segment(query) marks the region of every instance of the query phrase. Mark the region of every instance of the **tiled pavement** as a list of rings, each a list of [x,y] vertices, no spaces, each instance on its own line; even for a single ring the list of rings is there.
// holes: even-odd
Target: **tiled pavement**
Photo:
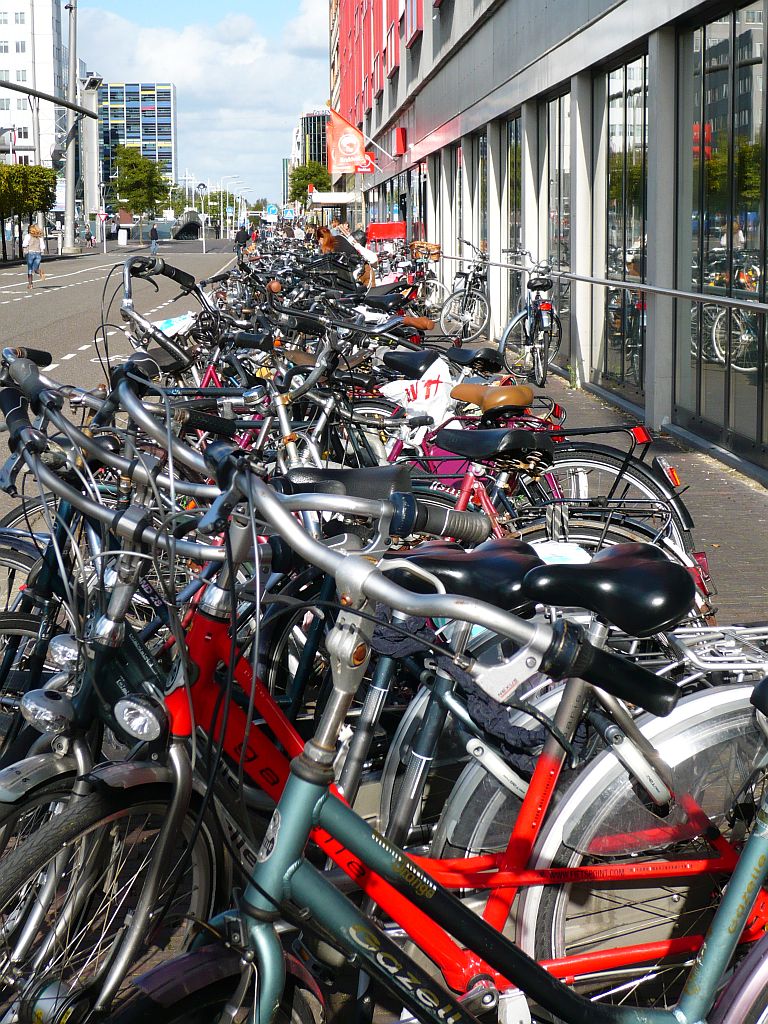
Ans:
[[[692,450],[676,438],[664,435],[657,438],[648,457],[662,455],[675,465],[687,490],[684,499],[694,519],[696,548],[707,551],[712,576],[719,590],[715,600],[718,609],[718,619],[721,623],[768,621],[768,489],[705,454]],[[622,410],[588,392],[573,389],[560,377],[551,375],[545,391],[565,407],[568,414],[566,426],[596,426],[638,421]],[[622,443],[615,436],[603,438],[597,440],[615,444]]]

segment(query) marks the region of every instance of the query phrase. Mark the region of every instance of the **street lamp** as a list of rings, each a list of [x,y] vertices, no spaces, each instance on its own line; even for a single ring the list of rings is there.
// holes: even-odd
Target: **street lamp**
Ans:
[[[205,225],[205,219],[203,199],[207,191],[207,184],[200,182],[197,187],[197,191],[200,198],[201,214],[202,244],[202,251],[204,255],[206,252]]]
[[[224,181],[231,180],[231,184],[233,185],[241,182],[242,180],[238,175],[224,175],[220,180],[219,199],[220,197],[220,223],[225,224],[224,215],[225,211],[221,185],[223,185]],[[228,200],[229,189],[227,187],[227,198]],[[224,234],[227,235],[229,231],[225,230]],[[228,210],[227,213],[228,218]]]

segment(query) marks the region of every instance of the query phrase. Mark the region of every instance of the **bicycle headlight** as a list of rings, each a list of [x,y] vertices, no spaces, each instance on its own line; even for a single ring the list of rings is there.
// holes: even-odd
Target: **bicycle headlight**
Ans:
[[[63,671],[71,672],[76,669],[79,656],[79,644],[77,638],[70,634],[60,634],[50,640],[47,657],[49,662],[55,665]]]
[[[75,718],[74,708],[69,697],[54,689],[40,689],[30,691],[22,697],[20,708],[22,715],[26,721],[39,731],[56,735],[68,730]]]
[[[137,740],[149,742],[159,739],[165,730],[166,720],[164,710],[158,705],[153,705],[148,701],[139,697],[132,696],[120,699],[115,705],[113,711],[116,721],[126,734]]]

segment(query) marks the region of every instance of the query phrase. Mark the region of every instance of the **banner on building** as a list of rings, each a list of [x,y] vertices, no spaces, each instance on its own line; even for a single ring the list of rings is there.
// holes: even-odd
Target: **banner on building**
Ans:
[[[364,163],[355,166],[355,173],[359,174],[372,173],[375,171],[375,158],[374,153],[366,150]]]
[[[328,171],[332,174],[354,174],[358,168],[366,163],[366,155],[364,138],[362,132],[349,123],[336,111],[331,108],[326,130]]]

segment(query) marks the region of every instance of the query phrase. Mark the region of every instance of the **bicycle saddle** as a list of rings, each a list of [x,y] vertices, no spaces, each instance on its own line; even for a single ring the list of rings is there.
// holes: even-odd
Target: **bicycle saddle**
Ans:
[[[659,549],[650,544],[628,543],[613,546],[598,552],[587,565],[555,564],[533,569],[523,581],[523,593],[531,600],[554,605],[576,606],[590,610],[632,636],[648,636],[677,624],[692,608],[696,589],[692,578],[685,566],[669,561]]]
[[[398,308],[403,304],[403,295],[399,292],[395,292],[382,295],[372,295],[366,292],[362,298],[365,304],[375,309],[380,309],[388,312]]]
[[[497,349],[490,346],[482,346],[474,349],[450,348],[445,353],[445,358],[450,362],[462,367],[477,366],[482,369],[495,370],[502,368],[502,358],[499,354]]]
[[[553,449],[553,441],[546,432],[522,429],[454,430],[446,428],[440,431],[435,438],[436,445],[451,453],[461,455],[473,461],[493,459],[520,459],[531,453],[551,453]]]
[[[456,386],[451,392],[451,397],[459,401],[478,406],[484,414],[491,413],[498,414],[502,411],[513,410],[524,410],[532,404],[534,397],[532,389],[527,386],[509,386],[503,387],[462,383]]]
[[[532,609],[534,602],[522,595],[522,581],[530,570],[543,564],[532,546],[512,538],[494,539],[486,541],[471,551],[464,551],[460,546],[440,541],[424,543],[414,550],[397,556],[434,574],[444,586],[447,592],[486,601],[503,610],[519,612]],[[430,593],[435,591],[429,583],[403,569],[387,573],[390,579],[410,590],[419,593]]]
[[[439,353],[432,350],[425,350],[416,352],[395,350],[397,351],[383,353],[383,359],[384,365],[393,371],[407,379],[412,380],[420,378],[423,374],[439,357]]]
[[[544,277],[534,277],[529,280],[526,286],[528,290],[535,291],[544,291],[549,290],[553,287],[553,283],[552,279]]]
[[[309,492],[340,494],[369,499],[387,499],[394,492],[411,492],[410,466],[402,465],[353,469],[322,469],[309,467],[289,469],[286,475],[275,479],[271,482],[283,493],[293,494]]]
[[[402,297],[402,291],[405,286],[403,282],[391,282],[381,285],[375,286],[366,292],[366,299],[372,297],[376,298],[387,297],[395,294],[399,297]]]
[[[131,355],[130,360],[131,366],[138,368],[151,379],[155,379],[165,374],[173,373],[184,367],[184,363],[180,362],[177,358],[158,346],[150,348],[145,351],[138,351]]]

